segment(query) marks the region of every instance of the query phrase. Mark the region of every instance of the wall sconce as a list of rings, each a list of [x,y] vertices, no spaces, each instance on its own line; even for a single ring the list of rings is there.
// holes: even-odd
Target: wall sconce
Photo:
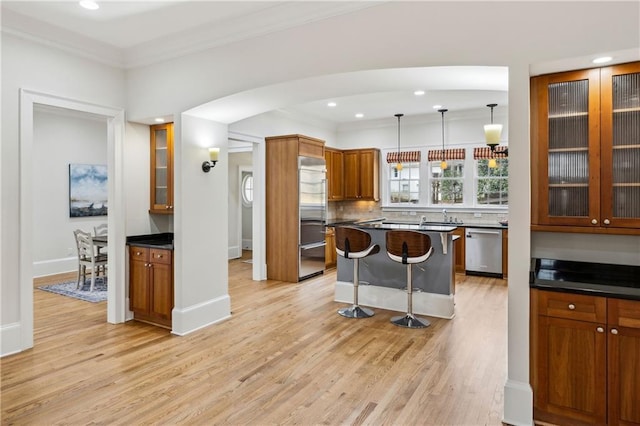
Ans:
[[[484,125],[484,128],[486,144],[494,151],[496,146],[500,143],[500,139],[503,125],[499,124],[493,124],[493,110],[498,104],[493,103],[491,104],[487,104],[487,107],[491,108],[491,124]]]
[[[218,162],[219,148],[209,148],[209,154],[210,160],[208,161],[204,161],[202,164],[202,168],[203,172],[208,173],[216,164]]]

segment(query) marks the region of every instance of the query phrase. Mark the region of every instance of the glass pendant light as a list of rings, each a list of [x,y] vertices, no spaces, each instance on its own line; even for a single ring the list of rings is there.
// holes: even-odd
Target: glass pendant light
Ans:
[[[445,145],[444,124],[444,113],[448,111],[448,109],[439,109],[438,112],[440,112],[442,117],[442,152],[441,165],[441,169],[442,171],[446,170],[448,166],[446,161],[445,158]]]
[[[398,125],[398,162],[396,165],[396,170],[400,172],[403,168],[403,166],[400,160],[400,121],[401,117],[405,114],[395,114],[395,117],[397,117]]]
[[[500,139],[503,125],[499,124],[493,124],[493,109],[497,106],[496,102],[491,104],[487,104],[487,107],[490,107],[491,111],[491,123],[484,125],[484,128],[486,144],[491,147],[492,152],[494,151],[496,146],[500,143]]]

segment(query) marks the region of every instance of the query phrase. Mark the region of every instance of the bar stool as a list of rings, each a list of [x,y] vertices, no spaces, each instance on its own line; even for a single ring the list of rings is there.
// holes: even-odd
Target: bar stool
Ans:
[[[386,248],[389,258],[394,261],[407,265],[407,315],[392,317],[391,322],[398,326],[409,328],[424,328],[430,325],[429,320],[418,318],[413,315],[412,301],[412,264],[425,262],[433,254],[433,250],[430,237],[426,234],[414,231],[402,230],[395,230],[386,232]]]
[[[374,312],[367,308],[363,308],[358,305],[359,264],[360,259],[377,253],[381,250],[378,244],[371,245],[371,236],[366,232],[355,228],[343,227],[336,227],[335,232],[337,254],[347,259],[353,259],[354,263],[353,283],[354,293],[352,306],[338,310],[339,315],[349,318],[365,318],[373,316]]]

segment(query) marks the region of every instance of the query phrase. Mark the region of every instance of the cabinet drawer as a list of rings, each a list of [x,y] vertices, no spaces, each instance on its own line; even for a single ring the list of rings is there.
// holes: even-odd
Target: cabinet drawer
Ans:
[[[149,260],[149,248],[145,247],[134,246],[130,246],[129,249],[130,256],[130,260],[147,261]]]
[[[171,250],[157,249],[152,248],[150,251],[150,262],[156,263],[171,264]]]
[[[541,291],[537,291],[538,297],[537,303],[540,315],[559,318],[563,318],[582,321],[596,322],[605,323],[607,319],[606,313],[607,307],[606,298],[568,293]]]
[[[608,299],[608,325],[621,327],[636,328],[640,329],[640,301],[625,300],[617,299]]]

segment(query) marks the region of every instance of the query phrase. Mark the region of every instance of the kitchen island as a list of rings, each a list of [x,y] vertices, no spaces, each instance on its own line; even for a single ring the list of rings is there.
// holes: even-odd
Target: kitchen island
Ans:
[[[391,260],[386,253],[385,235],[388,230],[412,230],[428,234],[435,251],[426,262],[414,265],[412,282],[414,290],[413,301],[413,312],[417,314],[453,319],[454,312],[455,275],[454,270],[455,249],[453,232],[457,227],[453,225],[424,225],[381,222],[343,222],[330,224],[327,226],[348,226],[361,229],[371,234],[372,244],[380,245],[380,252],[360,260],[360,276],[359,301],[361,305],[380,308],[405,313],[407,308],[406,291],[406,266]],[[337,279],[335,291],[335,301],[353,303],[353,261],[339,256],[337,260]]]

